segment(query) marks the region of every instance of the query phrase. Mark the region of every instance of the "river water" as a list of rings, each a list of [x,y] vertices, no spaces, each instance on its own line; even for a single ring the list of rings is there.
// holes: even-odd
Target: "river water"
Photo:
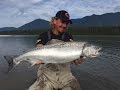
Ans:
[[[120,36],[94,36],[80,35],[82,36],[77,35],[73,37],[75,41],[84,41],[92,43],[100,46],[103,47],[103,56],[101,57],[96,58],[92,60],[85,60],[84,63],[81,64],[76,66],[77,65],[72,65],[71,68],[72,68],[72,72],[80,82],[81,86],[83,90],[120,90]],[[37,38],[37,36],[31,35],[1,35],[0,38],[0,90],[25,90],[33,83],[36,78],[37,66],[31,67],[30,66],[28,63],[22,63],[16,67],[15,66],[14,70],[9,73],[6,73],[8,68],[8,65],[5,59],[4,60],[4,56],[8,56],[19,55],[32,48],[35,47],[35,42]]]

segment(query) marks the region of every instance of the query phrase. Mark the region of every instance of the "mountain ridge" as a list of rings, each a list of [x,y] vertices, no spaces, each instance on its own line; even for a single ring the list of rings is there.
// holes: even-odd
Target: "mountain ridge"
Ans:
[[[96,26],[100,27],[99,26],[103,27],[110,26],[120,26],[120,19],[119,21],[120,16],[120,12],[115,12],[117,13],[107,13],[100,15],[95,15],[95,14],[88,16],[82,17],[84,18],[71,19],[73,23],[73,24],[70,25],[73,26],[78,26],[91,27],[95,27],[93,26],[98,27]],[[48,29],[49,27],[49,21],[48,21],[41,19],[37,19],[35,20],[34,20],[21,26],[17,28],[13,27],[6,27],[0,28],[0,31],[15,30],[29,30]]]

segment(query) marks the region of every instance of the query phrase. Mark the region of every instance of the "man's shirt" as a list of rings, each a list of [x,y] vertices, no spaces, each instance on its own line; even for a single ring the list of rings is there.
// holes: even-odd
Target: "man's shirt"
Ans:
[[[44,45],[49,41],[53,39],[56,39],[61,40],[67,42],[74,40],[73,39],[72,35],[69,33],[65,32],[58,35],[56,35],[51,31],[47,31],[49,32],[45,32],[41,33],[37,39],[36,45],[37,44],[43,44]]]

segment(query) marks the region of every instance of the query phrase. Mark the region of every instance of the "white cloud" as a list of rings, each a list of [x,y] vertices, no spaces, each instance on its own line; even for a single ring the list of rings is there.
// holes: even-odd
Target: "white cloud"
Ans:
[[[112,12],[120,12],[120,0],[0,0],[0,27],[11,26],[18,27],[35,19],[42,18],[40,19],[50,20],[51,17],[54,16],[57,11],[62,9],[67,10],[70,14],[72,19],[73,18],[79,18],[90,15],[95,14],[102,14]],[[12,20],[12,24],[11,22]]]

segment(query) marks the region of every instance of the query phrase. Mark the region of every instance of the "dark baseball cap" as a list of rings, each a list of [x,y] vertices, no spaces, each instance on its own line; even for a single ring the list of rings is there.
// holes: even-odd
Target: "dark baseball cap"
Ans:
[[[56,15],[57,18],[61,19],[62,22],[67,22],[71,24],[72,24],[72,21],[70,20],[70,16],[68,12],[64,10],[61,10],[57,12]]]

